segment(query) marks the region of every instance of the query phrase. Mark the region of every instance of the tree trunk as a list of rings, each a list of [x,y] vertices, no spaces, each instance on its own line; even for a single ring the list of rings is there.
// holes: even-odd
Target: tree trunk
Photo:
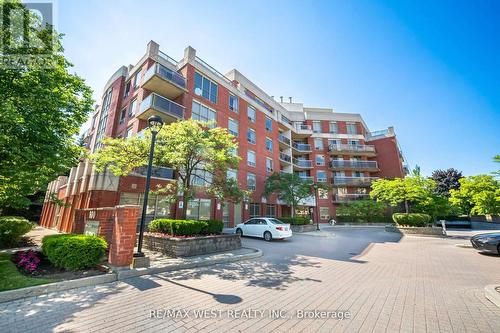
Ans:
[[[294,216],[294,205],[292,202],[291,209],[291,217],[293,220]]]
[[[405,210],[408,215],[409,212],[409,205],[407,200],[405,200]]]

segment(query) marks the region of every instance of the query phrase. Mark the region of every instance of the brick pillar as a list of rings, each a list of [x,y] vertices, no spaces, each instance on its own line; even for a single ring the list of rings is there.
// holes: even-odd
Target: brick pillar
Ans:
[[[113,266],[129,266],[132,262],[134,249],[136,241],[136,236],[137,220],[139,213],[139,206],[116,206],[115,217],[113,225],[113,232],[110,245],[109,243],[109,252],[108,261]]]
[[[86,211],[78,209],[75,211],[75,215],[72,233],[81,234],[83,234],[85,226],[85,219]]]

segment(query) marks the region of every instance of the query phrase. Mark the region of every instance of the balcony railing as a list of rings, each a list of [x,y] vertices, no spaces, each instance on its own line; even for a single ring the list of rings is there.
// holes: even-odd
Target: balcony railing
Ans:
[[[370,198],[371,197],[367,194],[335,194],[334,198],[333,196],[334,202],[345,202],[357,200],[366,200]]]
[[[348,185],[355,186],[369,186],[373,180],[379,179],[377,178],[379,177],[334,177],[331,181],[333,185],[337,185],[344,186]]]
[[[171,70],[164,66],[158,63],[157,63],[147,70],[144,76],[144,82],[150,79],[155,74],[162,78],[175,84],[184,89],[186,88],[186,79],[180,74],[176,72]]]
[[[299,166],[297,167],[308,168],[312,168],[313,165],[311,160],[305,160],[295,159],[294,157],[293,161],[294,165]]]
[[[182,119],[184,111],[184,107],[166,98],[154,93],[152,93],[141,102],[140,113],[142,113],[151,108],[157,111]]]
[[[279,159],[286,162],[291,163],[291,156],[288,155],[284,153],[280,152],[279,155]]]
[[[375,152],[375,147],[372,145],[361,145],[355,144],[357,145],[347,144],[333,144],[329,146],[329,151],[332,152],[345,152],[343,151],[350,152],[361,152],[359,153],[366,152]]]
[[[342,160],[334,160],[330,162],[330,167],[333,168],[342,168],[361,169],[378,169],[378,166],[376,161],[362,161]]]
[[[290,119],[283,115],[281,115],[281,121],[284,123],[289,125],[293,127],[293,123]]]
[[[295,126],[296,130],[300,132],[303,131],[305,131],[312,132],[312,128],[311,125],[296,123]]]
[[[282,134],[279,134],[278,136],[278,140],[283,143],[289,145],[291,144],[291,140],[287,138]]]
[[[312,176],[308,176],[304,175],[296,174],[300,179],[307,181],[314,181],[314,178]]]
[[[306,152],[312,152],[311,145],[303,143],[301,143],[293,142],[292,144],[293,148],[294,148],[299,151]]]
[[[156,178],[167,179],[174,179],[174,173],[173,169],[165,167],[152,167],[152,172],[151,176]],[[137,174],[142,176],[146,176],[147,174],[147,167],[141,167],[134,169],[133,174]]]

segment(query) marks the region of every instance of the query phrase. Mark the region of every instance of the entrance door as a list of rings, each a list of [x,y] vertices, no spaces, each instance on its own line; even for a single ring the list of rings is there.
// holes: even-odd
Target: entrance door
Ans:
[[[241,207],[241,203],[236,204],[235,202],[234,207],[234,225],[232,226],[235,226],[240,223],[242,222],[241,219],[242,212]]]

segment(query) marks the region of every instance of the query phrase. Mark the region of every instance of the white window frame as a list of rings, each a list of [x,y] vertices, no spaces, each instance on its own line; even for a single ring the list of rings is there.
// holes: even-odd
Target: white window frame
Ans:
[[[254,151],[250,150],[248,150],[247,153],[247,165],[252,167],[256,167],[256,153]],[[253,162],[251,161],[250,156],[252,156],[253,154]]]

